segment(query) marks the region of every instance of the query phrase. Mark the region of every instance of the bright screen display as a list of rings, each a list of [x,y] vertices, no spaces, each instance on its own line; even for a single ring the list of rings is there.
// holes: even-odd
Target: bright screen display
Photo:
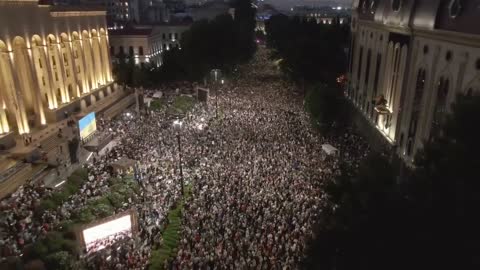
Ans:
[[[83,140],[96,131],[96,123],[95,112],[91,112],[81,119],[79,121],[80,138]]]
[[[100,250],[106,247],[111,245],[115,242],[124,238],[132,236],[132,228],[131,215],[126,215],[99,225],[83,230],[83,236],[87,252],[96,251]]]

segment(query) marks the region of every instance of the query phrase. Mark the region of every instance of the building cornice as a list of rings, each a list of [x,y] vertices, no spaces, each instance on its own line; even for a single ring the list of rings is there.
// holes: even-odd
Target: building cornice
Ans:
[[[106,11],[51,11],[50,13],[52,17],[70,17],[89,16],[106,16]]]
[[[374,28],[385,31],[391,32],[408,35],[411,35],[412,33],[411,29],[407,27],[396,26],[394,25],[380,24],[376,22],[371,21],[361,20],[359,18],[358,22],[358,26],[366,26]]]
[[[468,46],[473,47],[480,47],[480,35],[474,35],[465,33],[442,30],[440,30],[418,29],[413,29],[413,33],[415,36],[427,38],[435,40],[448,42],[456,44]]]
[[[409,27],[403,27],[391,25],[381,24],[372,21],[358,20],[358,26],[365,26],[384,31],[425,38],[457,44],[462,45],[473,47],[480,47],[480,35],[475,35],[466,33],[435,29],[434,30],[428,29],[413,29]]]

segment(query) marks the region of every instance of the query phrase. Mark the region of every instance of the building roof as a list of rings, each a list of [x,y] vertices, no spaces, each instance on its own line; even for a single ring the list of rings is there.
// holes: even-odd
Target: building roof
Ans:
[[[152,28],[125,28],[123,29],[110,30],[109,32],[109,35],[126,35],[145,36],[149,36],[152,32]]]
[[[356,12],[360,20],[378,22],[376,23],[399,27],[428,30],[443,30],[480,35],[480,28],[477,26],[480,15],[480,6],[477,0],[353,0],[353,8]]]

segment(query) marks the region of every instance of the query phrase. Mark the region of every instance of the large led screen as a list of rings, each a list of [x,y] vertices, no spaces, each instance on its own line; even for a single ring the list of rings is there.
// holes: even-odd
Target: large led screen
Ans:
[[[83,140],[96,131],[96,125],[95,112],[91,112],[81,119],[79,121],[80,138]]]
[[[87,252],[94,252],[102,249],[111,245],[117,241],[127,238],[132,236],[132,226],[131,215],[129,214],[119,218],[109,221],[93,227],[91,227],[82,231],[84,241]]]

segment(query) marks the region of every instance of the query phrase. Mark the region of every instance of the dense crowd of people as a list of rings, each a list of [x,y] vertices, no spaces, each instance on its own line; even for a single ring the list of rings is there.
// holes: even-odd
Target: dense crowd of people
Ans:
[[[73,195],[58,209],[47,211],[40,217],[34,217],[35,204],[53,191],[41,186],[25,185],[1,203],[2,217],[0,224],[2,257],[20,255],[25,244],[32,243],[86,206],[88,202],[109,192],[112,186],[111,177],[125,177],[112,170],[111,164],[123,158],[135,160],[134,177],[140,188],[135,197],[127,200],[115,210],[115,214],[134,209],[138,215],[138,232],[102,241],[101,246],[83,257],[89,269],[146,269],[153,249],[163,244],[161,233],[167,224],[167,213],[181,198],[179,162],[179,147],[183,157],[183,179],[192,191],[182,214],[181,239],[174,258],[166,261],[165,269],[296,269],[304,255],[307,241],[313,237],[312,227],[325,208],[333,208],[322,188],[325,183],[341,173],[337,158],[323,159],[321,145],[327,142],[340,150],[342,159],[352,167],[357,166],[360,158],[368,152],[368,146],[352,132],[340,137],[323,137],[313,130],[302,105],[302,97],[294,94],[293,86],[281,80],[275,67],[269,65],[265,50],[260,50],[253,62],[237,71],[235,78],[221,89],[219,94],[210,98],[208,106],[199,103],[185,116],[181,130],[175,130],[165,108],[143,114],[130,110],[113,120],[97,119],[99,132],[111,134],[115,143],[101,154],[95,154],[86,165],[89,175],[79,192]],[[219,115],[216,119],[214,102],[218,102]],[[145,90],[145,95],[151,95],[158,90]],[[177,141],[177,131],[181,139]]]

